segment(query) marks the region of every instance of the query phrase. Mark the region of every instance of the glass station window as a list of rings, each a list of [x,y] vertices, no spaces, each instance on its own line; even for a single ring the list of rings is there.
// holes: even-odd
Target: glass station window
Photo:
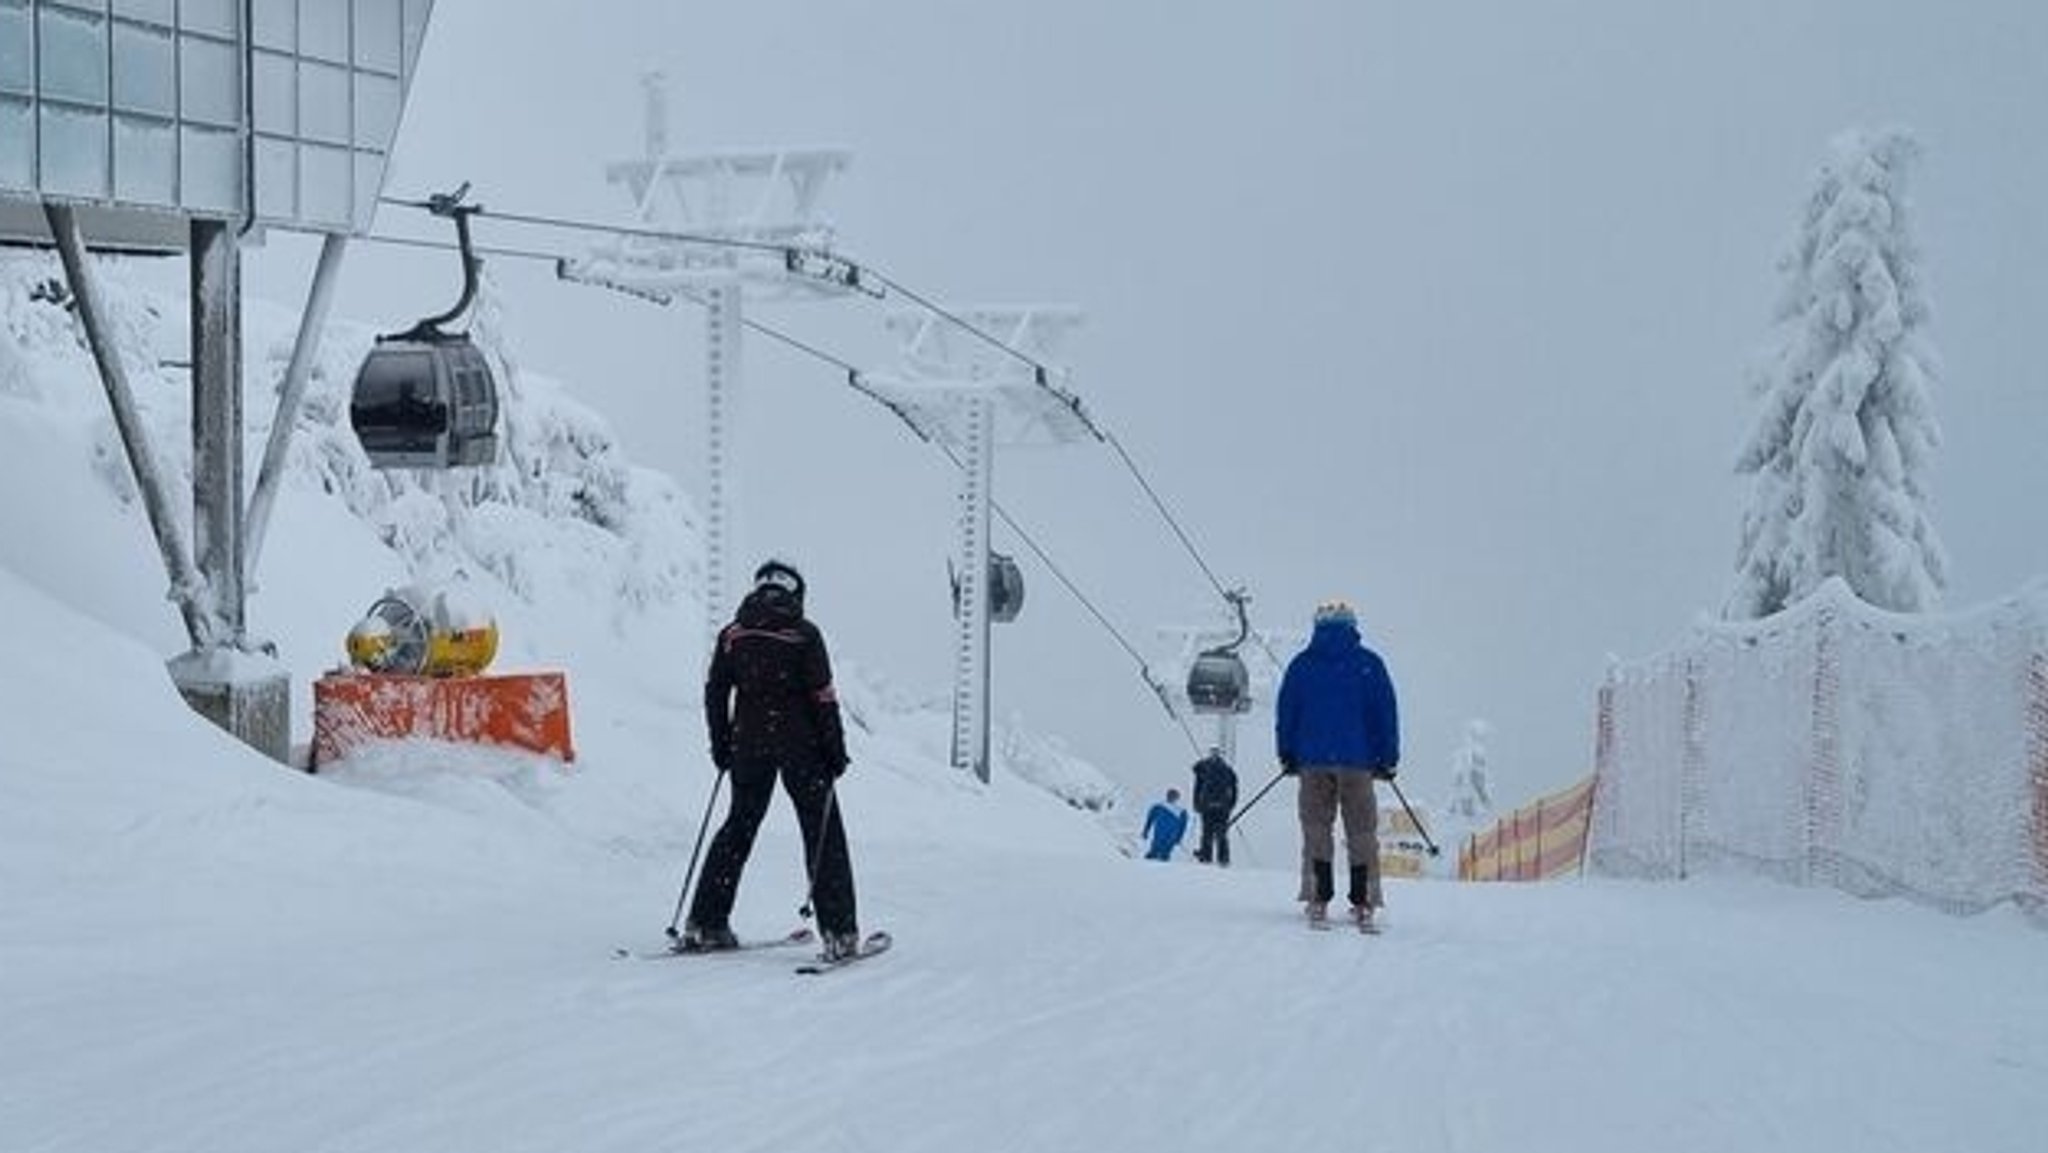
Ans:
[[[397,79],[369,73],[357,73],[355,77],[355,111],[354,142],[357,147],[386,148],[395,134],[402,96]]]
[[[431,8],[431,0],[404,0],[404,41],[406,57],[404,70],[408,75],[417,64],[417,54],[423,40]]]
[[[32,91],[34,76],[33,45],[29,11],[24,7],[6,0],[0,0],[0,90],[26,94]]]
[[[272,218],[289,218],[296,215],[297,147],[291,141],[258,136],[253,143],[254,150],[255,210],[261,216]]]
[[[240,0],[181,0],[179,19],[182,30],[200,32],[231,39],[238,34]]]
[[[402,62],[402,17],[400,0],[353,0],[354,61],[360,67],[396,74],[400,71]]]
[[[31,187],[34,175],[34,140],[32,106],[28,101],[0,96],[0,186],[26,190]]]
[[[49,98],[93,104],[105,104],[108,96],[106,22],[100,17],[53,7],[43,7],[39,15],[42,95]]]
[[[297,131],[297,63],[293,57],[259,50],[252,54],[253,107],[251,113],[254,128],[259,132],[291,135]]]
[[[115,195],[120,199],[166,206],[175,206],[178,169],[176,128],[171,122],[119,115],[114,122],[114,150]]]
[[[185,119],[227,127],[235,126],[240,120],[241,96],[240,70],[237,50],[232,43],[187,36],[180,43],[181,64],[182,114]]]
[[[181,131],[181,176],[182,202],[186,207],[221,212],[231,212],[239,207],[241,166],[238,134],[231,130],[215,130],[187,124]]]
[[[350,62],[350,5],[342,0],[322,0],[303,5],[300,12],[299,51],[304,55],[343,64]]]
[[[355,186],[355,200],[352,224],[359,229],[367,230],[372,222],[381,190],[385,159],[382,155],[368,152],[356,152],[354,156]]]
[[[350,155],[346,150],[307,144],[300,148],[300,213],[303,218],[319,224],[349,225],[352,187]]]
[[[307,139],[336,144],[347,144],[350,139],[350,95],[349,74],[345,69],[319,64],[306,59],[299,66],[299,109],[301,134]]]
[[[250,32],[252,40],[257,46],[285,51],[295,51],[298,31],[297,0],[252,0]]]
[[[112,0],[112,8],[114,15],[149,21],[165,27],[173,26],[176,18],[176,0]]]
[[[41,105],[40,135],[41,185],[46,191],[103,199],[109,192],[108,120],[105,112],[45,103]]]
[[[115,24],[113,31],[114,68],[113,73],[113,100],[115,107],[123,110],[144,112],[168,118],[177,112],[177,66],[172,35],[165,30],[124,22]]]

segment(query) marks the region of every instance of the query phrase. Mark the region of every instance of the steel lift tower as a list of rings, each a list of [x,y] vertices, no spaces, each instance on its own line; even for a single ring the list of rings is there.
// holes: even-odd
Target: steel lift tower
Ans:
[[[861,380],[893,403],[928,436],[945,447],[960,467],[959,519],[951,761],[955,767],[971,769],[981,781],[989,781],[990,613],[990,525],[995,453],[998,446],[1061,444],[1102,436],[1067,385],[1069,373],[1060,367],[1066,337],[1083,320],[1079,309],[1061,306],[984,306],[938,312],[931,310],[892,313],[887,323],[901,344],[896,370],[861,375]]]
[[[827,255],[835,235],[818,210],[825,183],[851,165],[851,152],[833,149],[740,151],[679,155],[670,152],[665,78],[658,72],[645,75],[645,142],[642,157],[608,165],[605,178],[629,195],[635,223],[665,236],[626,233],[593,248],[585,259],[561,262],[557,272],[563,279],[607,287],[665,303],[679,296],[702,304],[706,311],[704,448],[699,470],[705,546],[705,653],[737,602],[731,565],[739,547],[737,486],[731,455],[741,415],[744,306],[747,299],[796,300],[836,297],[858,287],[855,270]]]

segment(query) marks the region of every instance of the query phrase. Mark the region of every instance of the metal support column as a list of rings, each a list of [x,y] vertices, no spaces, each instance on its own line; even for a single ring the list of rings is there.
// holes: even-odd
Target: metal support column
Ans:
[[[243,414],[240,318],[241,273],[238,234],[232,222],[195,220],[190,223],[189,305],[190,309],[193,506],[193,556],[205,593],[201,604],[213,624],[205,641],[167,664],[172,679],[190,706],[248,745],[282,763],[290,756],[289,674],[275,659],[253,653],[247,635],[243,501]]]
[[[246,623],[242,576],[242,425],[239,244],[231,223],[193,219],[190,225],[190,305],[194,559],[209,594],[207,603],[217,622],[214,643],[235,645],[243,639]]]
[[[978,396],[965,401],[968,411],[960,455],[961,477],[961,529],[953,713],[952,765],[971,769],[982,782],[989,782],[989,653],[990,623],[988,588],[990,524],[994,453],[994,405],[990,397]]]
[[[734,592],[732,561],[737,545],[732,533],[737,484],[729,459],[739,427],[742,335],[742,287],[732,282],[709,289],[706,328],[706,449],[704,458],[705,528],[705,604],[706,632],[702,651],[709,655],[718,634],[739,601]]]

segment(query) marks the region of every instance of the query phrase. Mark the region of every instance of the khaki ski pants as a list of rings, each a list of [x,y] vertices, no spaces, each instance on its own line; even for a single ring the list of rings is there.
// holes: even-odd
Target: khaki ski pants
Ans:
[[[1341,815],[1350,869],[1365,869],[1367,895],[1373,908],[1382,907],[1375,781],[1371,774],[1361,769],[1304,768],[1299,772],[1298,811],[1303,840],[1299,901],[1315,900],[1313,863],[1335,861],[1334,825]]]

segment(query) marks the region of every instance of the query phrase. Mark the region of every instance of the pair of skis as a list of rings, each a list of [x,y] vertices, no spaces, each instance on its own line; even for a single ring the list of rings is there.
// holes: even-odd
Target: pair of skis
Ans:
[[[1325,932],[1331,931],[1342,925],[1348,925],[1360,933],[1366,935],[1380,935],[1381,929],[1377,921],[1369,917],[1364,918],[1349,916],[1340,921],[1327,918],[1309,918],[1306,923],[1310,930]]]
[[[637,951],[621,948],[613,950],[616,958],[650,960],[715,957],[742,953],[791,948],[816,944],[816,934],[808,927],[800,927],[781,937],[743,942],[734,947],[715,949],[689,949],[676,945],[656,951]],[[843,957],[829,958],[820,955],[796,967],[795,972],[802,975],[819,975],[868,959],[888,950],[892,943],[891,934],[880,930],[868,933],[857,952]]]

